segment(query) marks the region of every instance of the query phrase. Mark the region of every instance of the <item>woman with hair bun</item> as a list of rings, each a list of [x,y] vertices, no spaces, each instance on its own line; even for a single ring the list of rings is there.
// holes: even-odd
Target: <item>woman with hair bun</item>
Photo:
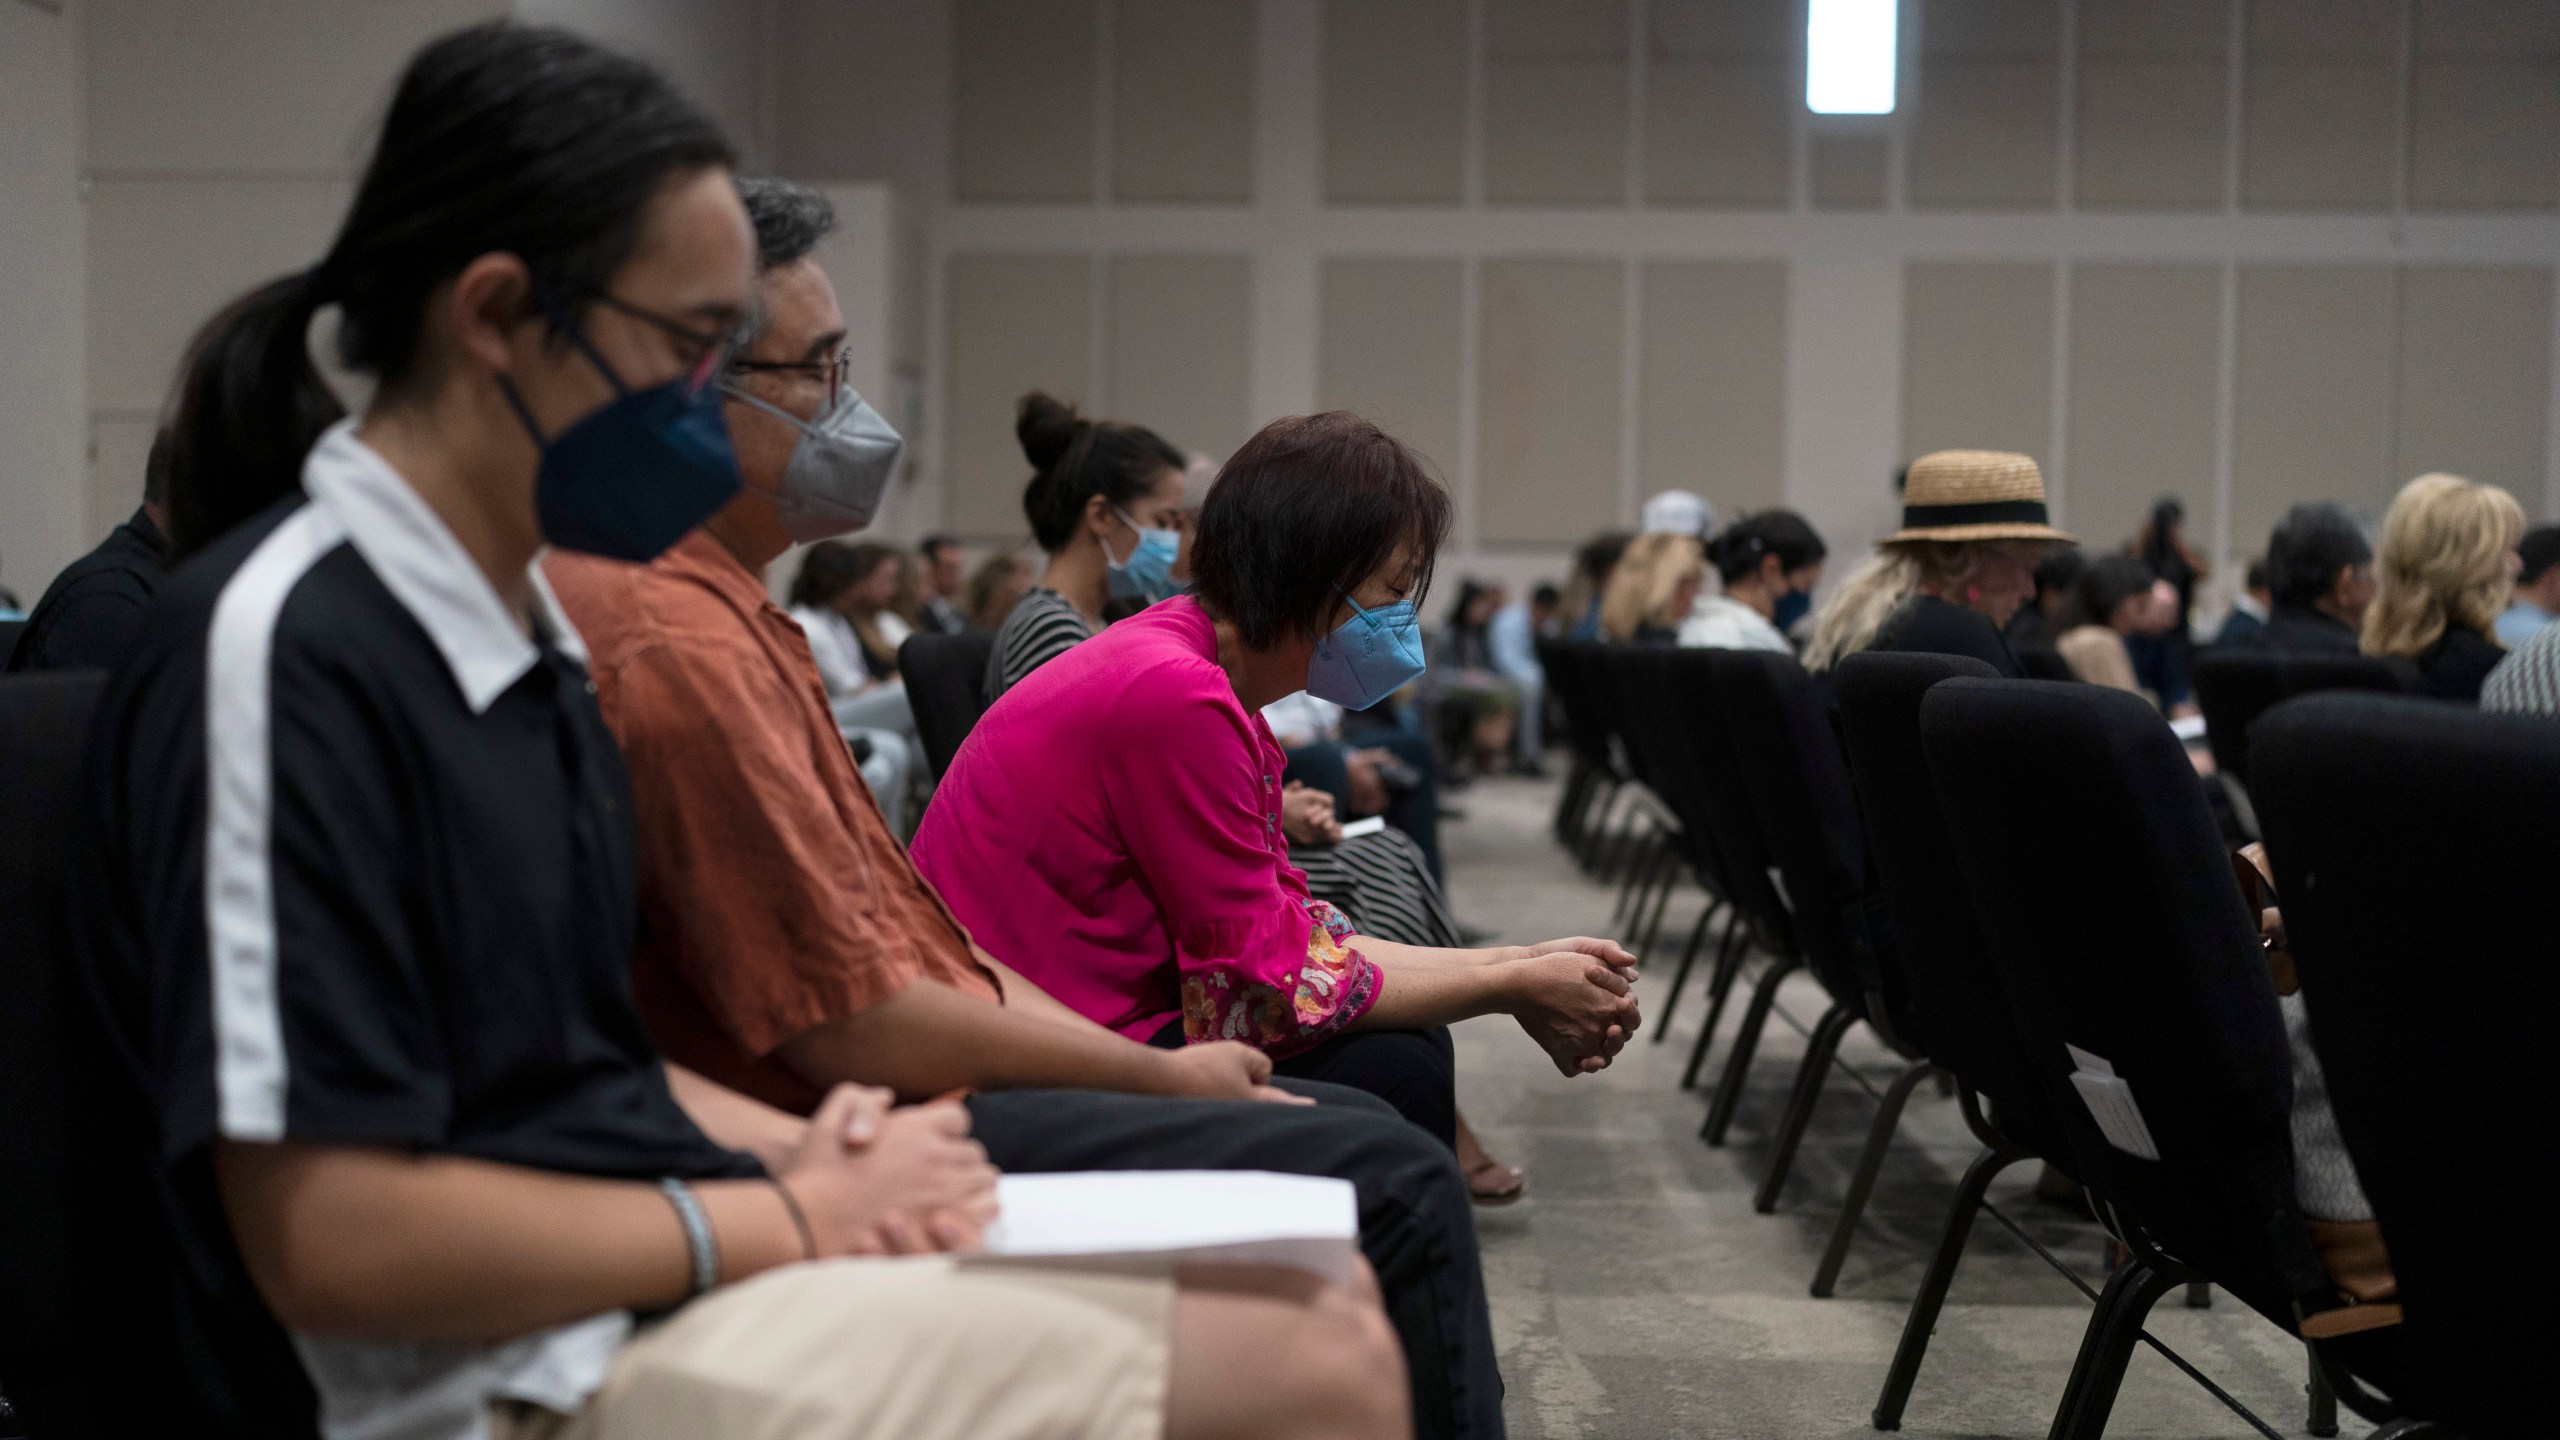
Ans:
[[[1101,630],[1112,601],[1151,604],[1173,593],[1172,571],[1182,548],[1185,454],[1143,426],[1085,418],[1072,406],[1040,391],[1020,399],[1016,436],[1035,472],[1025,486],[1023,508],[1037,543],[1049,558],[1040,576],[999,628],[984,685],[990,704],[1051,656]]]

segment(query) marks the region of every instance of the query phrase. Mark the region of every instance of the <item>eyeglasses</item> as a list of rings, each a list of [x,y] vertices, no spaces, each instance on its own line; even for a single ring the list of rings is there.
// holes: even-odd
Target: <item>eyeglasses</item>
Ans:
[[[830,396],[844,389],[849,374],[852,356],[849,346],[822,360],[806,361],[760,361],[732,358],[726,368],[735,373],[795,373],[822,380]]]
[[[618,299],[607,292],[597,291],[590,298],[597,304],[655,327],[678,342],[686,356],[683,379],[688,392],[699,392],[732,363],[739,345],[735,329],[710,335],[688,324]]]

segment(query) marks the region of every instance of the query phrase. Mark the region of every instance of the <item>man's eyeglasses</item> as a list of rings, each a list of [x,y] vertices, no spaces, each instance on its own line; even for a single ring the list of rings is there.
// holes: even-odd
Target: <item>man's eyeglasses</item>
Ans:
[[[732,358],[726,367],[733,373],[780,373],[797,374],[823,382],[827,395],[835,395],[844,388],[850,371],[851,357],[849,346],[823,359],[807,361],[761,361]]]

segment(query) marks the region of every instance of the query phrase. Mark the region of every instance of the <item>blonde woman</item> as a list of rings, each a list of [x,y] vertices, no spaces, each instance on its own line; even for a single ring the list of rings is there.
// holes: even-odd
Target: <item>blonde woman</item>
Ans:
[[[2516,550],[2526,524],[2519,502],[2501,488],[2439,473],[2417,477],[2402,488],[2386,515],[2375,565],[2378,590],[2361,629],[2362,652],[2413,665],[2417,694],[2476,702],[2484,680],[2506,654],[2494,634],[2495,620],[2507,606],[2520,563]]]
[[[1805,657],[1807,668],[1825,671],[1847,655],[1870,649],[1956,654],[1982,659],[2007,678],[2025,675],[2000,631],[2035,592],[2033,569],[2049,546],[2073,539],[2049,524],[2040,469],[2028,455],[1988,451],[1939,451],[1916,460],[1907,472],[1902,529],[1880,541],[1877,553],[1852,571],[1820,615]]]
[[[1704,546],[1693,534],[1659,532],[1640,535],[1628,545],[1603,593],[1599,617],[1602,640],[1668,645],[1676,642],[1678,628],[1688,616],[1707,575]]]

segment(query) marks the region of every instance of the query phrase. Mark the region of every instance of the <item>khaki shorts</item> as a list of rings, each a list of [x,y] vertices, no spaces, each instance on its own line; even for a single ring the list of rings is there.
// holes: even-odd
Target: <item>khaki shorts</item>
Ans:
[[[619,1353],[604,1388],[574,1416],[520,1410],[495,1416],[495,1440],[714,1440],[729,1435],[774,1440],[1020,1440],[1066,1435],[1105,1440],[1159,1440],[1164,1430],[1174,1286],[1171,1279],[955,1263],[944,1256],[908,1259],[842,1259],[785,1267],[709,1295],[641,1333]]]

